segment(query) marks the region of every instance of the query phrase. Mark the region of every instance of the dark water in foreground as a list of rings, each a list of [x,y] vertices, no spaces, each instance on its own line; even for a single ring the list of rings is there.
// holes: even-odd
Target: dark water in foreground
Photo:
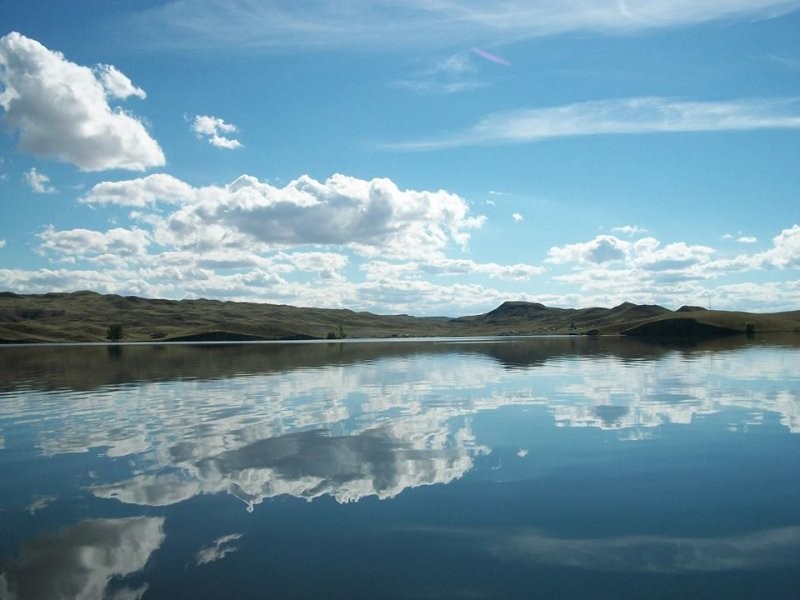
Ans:
[[[0,347],[0,599],[9,598],[563,598],[800,598],[800,345],[790,340],[724,342],[714,347],[668,348],[615,339],[548,338],[460,342],[78,347]]]

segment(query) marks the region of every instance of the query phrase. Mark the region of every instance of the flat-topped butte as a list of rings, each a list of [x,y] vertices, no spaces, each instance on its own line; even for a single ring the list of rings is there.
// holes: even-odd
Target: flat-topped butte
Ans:
[[[768,314],[709,310],[694,306],[685,306],[675,311],[656,305],[638,305],[627,302],[611,308],[557,308],[531,302],[509,301],[484,314],[459,317],[415,317],[407,315],[384,315],[340,309],[311,308],[272,304],[199,299],[195,300],[147,299],[133,296],[103,295],[89,291],[24,295],[7,292],[0,293],[0,343],[45,342],[102,342],[108,340],[109,326],[121,325],[123,341],[224,341],[453,336],[519,335],[624,335],[655,338],[691,338],[750,333],[800,332],[800,310]]]

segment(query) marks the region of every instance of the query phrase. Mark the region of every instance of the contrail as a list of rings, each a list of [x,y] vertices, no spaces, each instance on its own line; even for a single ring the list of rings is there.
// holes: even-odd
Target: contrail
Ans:
[[[471,51],[484,59],[494,63],[509,67],[511,66],[511,62],[499,56],[493,54],[480,48],[476,47],[472,47]]]

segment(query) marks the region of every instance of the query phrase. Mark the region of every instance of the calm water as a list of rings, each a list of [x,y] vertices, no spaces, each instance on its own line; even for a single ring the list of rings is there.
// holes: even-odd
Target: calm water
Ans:
[[[800,346],[796,340],[743,341],[689,348],[650,346],[614,339],[548,338],[544,339],[375,343],[144,346],[0,347],[0,598],[532,598],[800,598]]]

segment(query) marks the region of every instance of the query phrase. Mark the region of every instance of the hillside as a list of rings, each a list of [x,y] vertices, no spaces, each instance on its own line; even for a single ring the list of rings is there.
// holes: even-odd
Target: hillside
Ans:
[[[700,307],[684,307],[674,312],[661,306],[624,303],[612,308],[567,309],[526,302],[507,302],[484,314],[452,318],[440,317],[422,318],[405,315],[380,315],[343,309],[322,309],[258,303],[226,302],[205,299],[180,301],[100,294],[84,291],[72,293],[52,293],[40,295],[20,295],[8,292],[0,293],[0,342],[105,342],[109,324],[122,325],[124,341],[212,341],[325,339],[330,337],[373,338],[444,336],[595,334],[664,338],[713,336],[744,332],[748,321],[758,333],[779,332],[800,332],[800,311],[766,314],[706,310]]]

